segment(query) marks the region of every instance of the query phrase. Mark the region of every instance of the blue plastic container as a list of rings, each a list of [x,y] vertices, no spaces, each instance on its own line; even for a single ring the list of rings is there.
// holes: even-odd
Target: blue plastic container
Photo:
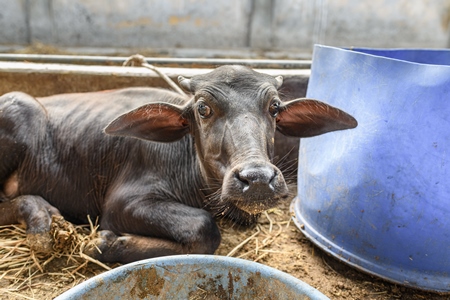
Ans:
[[[450,293],[450,50],[362,49],[348,50],[317,45],[314,49],[313,61],[307,96],[321,100],[338,107],[353,115],[358,121],[358,128],[302,140],[299,157],[298,194],[292,205],[298,227],[319,247],[348,264],[393,282],[420,289]]]
[[[298,279],[292,276],[267,266],[246,260],[221,256],[205,255],[180,255],[151,259],[125,265],[104,273],[92,278],[57,297],[56,300],[106,299],[110,300],[117,299],[253,299],[300,299],[322,300],[329,299],[320,292]]]

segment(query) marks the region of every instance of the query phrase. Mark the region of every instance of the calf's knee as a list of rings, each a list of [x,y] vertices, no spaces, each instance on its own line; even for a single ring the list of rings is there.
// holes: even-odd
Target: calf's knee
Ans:
[[[181,240],[183,245],[186,253],[195,254],[213,254],[219,246],[221,239],[221,235],[218,227],[212,216],[208,212],[204,211],[203,213],[191,219],[191,223],[184,233],[187,235]]]

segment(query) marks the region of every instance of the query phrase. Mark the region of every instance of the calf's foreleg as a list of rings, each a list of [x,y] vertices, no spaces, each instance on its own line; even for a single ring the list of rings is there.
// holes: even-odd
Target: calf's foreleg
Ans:
[[[31,249],[35,251],[49,253],[52,249],[52,240],[50,234],[50,227],[53,215],[60,215],[59,210],[52,206],[40,196],[30,195],[26,195],[22,196],[19,196],[11,200],[0,202],[0,225],[8,225],[20,223],[26,225],[27,241]]]
[[[212,216],[204,210],[187,206],[177,202],[149,201],[142,200],[129,203],[123,203],[119,201],[113,204],[109,203],[105,209],[99,226],[103,230],[97,243],[102,253],[91,251],[97,259],[107,262],[117,262],[126,263],[147,258],[178,254],[213,254],[220,243],[220,232]]]

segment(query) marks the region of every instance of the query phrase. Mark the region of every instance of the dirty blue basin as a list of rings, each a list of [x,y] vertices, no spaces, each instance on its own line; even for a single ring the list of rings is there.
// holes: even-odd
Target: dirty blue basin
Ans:
[[[420,289],[450,293],[450,50],[380,49],[343,49],[317,45],[314,49],[313,61],[307,96],[319,99],[338,107],[353,115],[359,122],[358,128],[302,140],[299,157],[298,194],[292,205],[297,225],[309,239],[325,251],[346,263],[372,274],[400,284]]]
[[[270,267],[257,263],[240,259],[221,256],[205,255],[181,255],[163,257],[145,260],[125,265],[104,273],[92,278],[57,297],[55,300],[82,299],[230,299],[314,299],[320,300],[329,299],[320,292],[298,279],[294,277]]]

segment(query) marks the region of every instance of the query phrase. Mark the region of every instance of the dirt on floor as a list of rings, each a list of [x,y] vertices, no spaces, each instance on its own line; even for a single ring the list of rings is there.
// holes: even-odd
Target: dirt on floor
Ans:
[[[360,272],[349,267],[329,256],[313,245],[298,229],[292,221],[288,202],[280,207],[262,215],[256,226],[249,228],[239,228],[229,222],[219,221],[223,237],[222,243],[216,254],[221,255],[229,255],[259,262],[293,275],[320,291],[331,299],[365,299],[374,300],[401,299],[405,300],[420,299],[434,300],[449,299],[449,296],[419,291],[383,281]],[[6,276],[8,272],[0,269],[0,299],[52,299],[65,291],[87,279],[105,271],[102,267],[90,262],[70,272],[70,260],[66,258],[55,259],[45,266],[43,271],[31,269],[18,278],[13,278]]]

